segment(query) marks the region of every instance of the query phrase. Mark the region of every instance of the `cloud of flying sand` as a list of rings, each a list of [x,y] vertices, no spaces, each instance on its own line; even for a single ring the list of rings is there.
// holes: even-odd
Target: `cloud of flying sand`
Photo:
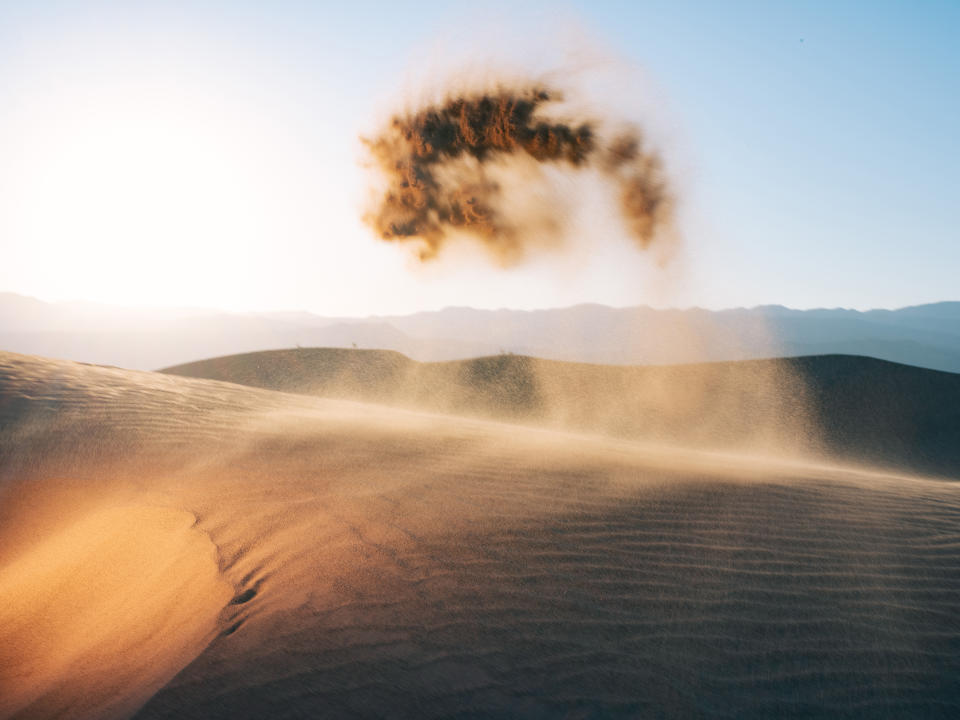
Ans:
[[[659,154],[645,145],[643,131],[633,124],[608,133],[609,124],[591,117],[558,119],[549,112],[559,109],[563,96],[555,89],[532,83],[522,88],[503,86],[491,91],[450,93],[442,103],[425,105],[393,116],[379,135],[363,139],[387,184],[364,219],[384,241],[417,243],[419,259],[432,260],[454,237],[468,235],[480,240],[496,259],[505,265],[518,262],[544,238],[558,240],[563,232],[562,217],[571,209],[560,202],[537,209],[509,201],[509,188],[541,184],[547,193],[557,174],[546,169],[574,172],[593,171],[609,182],[609,188],[617,195],[625,226],[641,250],[674,236],[674,196]]]

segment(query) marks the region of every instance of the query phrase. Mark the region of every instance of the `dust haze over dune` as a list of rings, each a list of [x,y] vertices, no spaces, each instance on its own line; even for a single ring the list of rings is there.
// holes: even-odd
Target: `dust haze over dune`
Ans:
[[[416,363],[397,353],[343,349],[320,348],[256,353],[220,358],[169,368],[161,372],[227,381],[271,389],[372,402],[454,415],[490,418],[540,427],[705,449],[788,453],[795,456],[819,448],[813,420],[807,415],[806,384],[798,380],[793,366],[781,361],[664,367],[621,367],[558,362],[506,354],[447,363]]]
[[[569,207],[580,202],[576,197],[562,197],[555,191],[556,173],[596,172],[616,198],[623,226],[638,251],[648,250],[655,242],[679,245],[676,217],[677,196],[660,153],[650,144],[638,119],[621,120],[601,102],[565,103],[564,93],[553,84],[496,76],[479,85],[453,76],[433,98],[413,103],[392,115],[379,134],[364,141],[386,185],[365,219],[384,241],[415,243],[420,261],[436,259],[447,244],[472,236],[504,267],[525,260],[531,253],[564,254]],[[800,453],[816,430],[802,384],[786,365],[756,364],[753,375],[690,374],[681,382],[650,375],[630,387],[628,395],[649,401],[653,417],[683,416],[687,441],[698,446],[717,438],[716,428],[723,425],[752,426],[749,439],[742,432],[736,442],[767,452]],[[569,401],[585,389],[569,378],[556,383],[556,373],[540,373],[543,365],[529,366],[551,409],[542,419],[548,423],[564,416]],[[680,320],[656,339],[691,356],[706,356],[708,339],[696,324]],[[592,425],[604,430],[625,422],[621,402],[607,396],[611,402],[596,401]],[[538,187],[545,202],[510,202],[524,184]],[[762,415],[757,412],[757,396],[773,397],[778,390],[782,397],[775,412],[768,402]],[[446,390],[433,386],[427,408],[443,407]],[[591,248],[615,241],[615,237],[598,232],[585,241]],[[762,322],[751,329],[754,338],[770,335]],[[638,262],[649,262],[648,254],[638,252]],[[587,395],[603,385],[593,381]],[[631,273],[626,266],[611,272]]]
[[[591,97],[581,82],[576,102],[568,101],[560,85],[574,73],[555,72],[548,83],[515,69],[511,72],[492,70],[482,82],[454,73],[439,88],[391,115],[379,134],[363,139],[385,184],[365,219],[383,241],[413,243],[422,262],[438,258],[448,244],[476,238],[503,268],[537,254],[561,256],[570,250],[566,233],[584,228],[570,226],[570,214],[583,200],[558,192],[558,177],[590,172],[601,178],[612,197],[626,235],[633,239],[637,265],[610,268],[610,272],[626,276],[651,263],[663,274],[665,260],[682,267],[677,212],[679,196],[660,151],[649,140],[640,114],[625,117],[600,97]],[[540,417],[549,427],[561,423],[579,396],[596,395],[590,425],[601,432],[649,419],[648,430],[672,423],[691,446],[715,448],[724,425],[750,431],[737,433],[732,446],[772,454],[800,454],[815,446],[816,420],[802,381],[788,364],[754,364],[751,373],[688,373],[682,379],[650,374],[598,399],[604,380],[581,383],[534,362],[526,368],[549,410]],[[651,342],[659,353],[709,358],[711,337],[692,318],[679,316]],[[587,224],[601,229],[576,242],[592,252],[618,239],[603,216],[608,206],[589,208]],[[777,346],[764,320],[756,318],[742,338],[729,337],[730,345],[749,340],[773,349]],[[447,390],[437,386],[428,389],[427,409],[443,408]],[[623,398],[643,398],[646,412],[624,411]],[[636,332],[623,331],[623,342],[634,342]],[[539,194],[532,202],[525,186],[537,187]],[[647,251],[656,245],[667,250],[657,257]],[[669,297],[670,291],[638,289]]]
[[[487,418],[548,428],[685,447],[805,457],[812,460],[850,462],[948,477],[960,474],[960,375],[895,364],[866,357],[831,355],[720,363],[704,363],[664,366],[623,366],[562,362],[509,354],[460,361],[421,363],[390,351],[326,348],[300,348],[226,356],[169,368],[164,373],[217,380],[285,392],[355,400],[457,415]]]

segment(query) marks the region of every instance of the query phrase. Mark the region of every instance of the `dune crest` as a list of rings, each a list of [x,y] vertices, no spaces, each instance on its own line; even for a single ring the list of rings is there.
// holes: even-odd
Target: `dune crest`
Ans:
[[[128,716],[208,644],[215,630],[218,613],[229,600],[233,589],[219,577],[217,550],[206,534],[195,527],[196,516],[183,510],[146,506],[118,506],[95,511],[52,537],[48,537],[0,569],[0,717],[44,717],[63,716],[104,718]]]

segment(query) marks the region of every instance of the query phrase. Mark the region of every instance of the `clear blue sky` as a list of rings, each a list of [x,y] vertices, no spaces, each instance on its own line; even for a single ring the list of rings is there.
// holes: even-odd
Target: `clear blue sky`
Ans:
[[[50,298],[348,314],[403,312],[451,305],[542,307],[587,301],[725,307],[743,305],[891,307],[960,297],[960,141],[960,2],[711,2],[469,3],[140,3],[0,2],[0,289]],[[665,153],[679,170],[687,254],[682,273],[663,279],[624,249],[604,246],[577,262],[501,271],[464,262],[418,271],[398,249],[375,241],[359,222],[358,133],[369,130],[405,89],[442,76],[448,65],[465,60],[515,62],[545,69],[581,46],[637,69],[647,81],[634,84],[629,73],[606,91],[650,110],[669,139]]]

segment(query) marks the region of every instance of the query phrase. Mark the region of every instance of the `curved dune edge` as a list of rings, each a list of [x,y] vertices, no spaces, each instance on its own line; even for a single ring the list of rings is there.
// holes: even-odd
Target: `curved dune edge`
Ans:
[[[71,716],[105,718],[130,715],[207,645],[215,633],[218,614],[232,595],[232,588],[219,575],[217,548],[206,534],[195,527],[196,516],[183,510],[146,506],[119,506],[95,511],[52,537],[46,538],[0,569],[0,717]]]

